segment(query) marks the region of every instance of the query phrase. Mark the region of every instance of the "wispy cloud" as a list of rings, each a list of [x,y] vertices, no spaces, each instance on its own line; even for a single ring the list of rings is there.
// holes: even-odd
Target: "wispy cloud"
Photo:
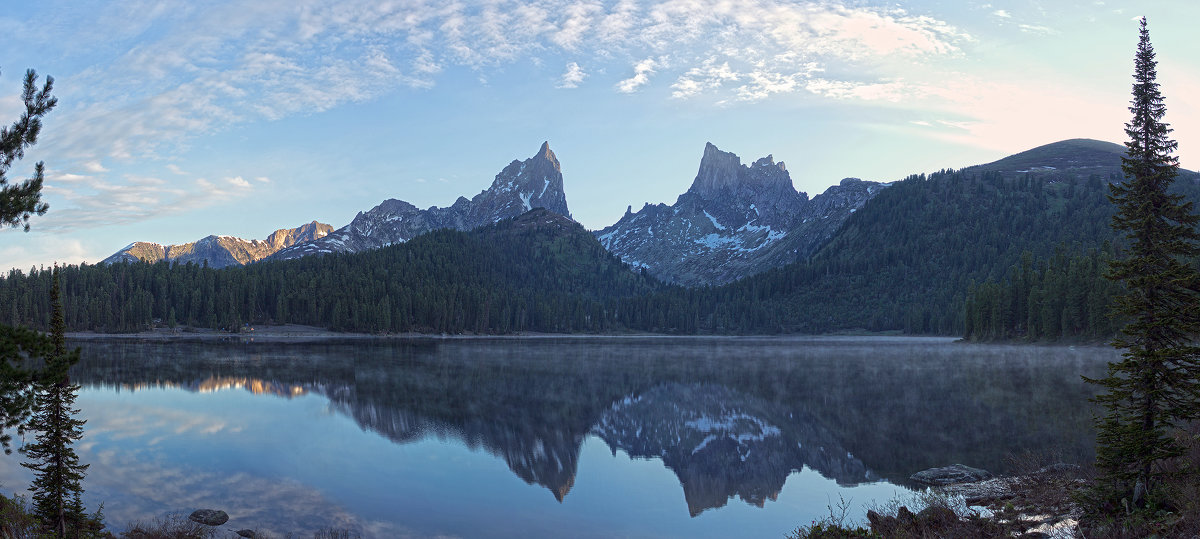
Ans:
[[[632,77],[619,81],[616,85],[617,90],[622,93],[633,93],[649,82],[650,76],[654,74],[659,62],[652,58],[646,58],[636,63],[633,67],[634,74]]]
[[[101,173],[109,171],[98,161],[88,161],[82,165],[83,169],[88,172],[95,173]]]
[[[1019,24],[1018,27],[1022,32],[1045,35],[1053,35],[1058,34],[1058,31],[1053,28],[1047,26],[1041,25]]]
[[[567,64],[565,72],[561,76],[559,83],[556,87],[566,89],[577,88],[588,75],[577,62],[571,62]]]
[[[236,189],[247,189],[251,188],[251,184],[240,176],[236,176],[238,177],[227,178],[226,181],[230,186]]]
[[[715,90],[727,83],[737,81],[742,76],[732,70],[728,61],[717,64],[717,57],[709,57],[701,65],[692,68],[678,78],[672,86],[672,97],[679,99],[692,97],[707,91]]]
[[[108,20],[115,36],[162,36],[137,42],[123,51],[98,32],[83,32],[72,45],[105,48],[116,57],[70,77],[74,110],[58,112],[71,125],[48,133],[46,142],[72,157],[89,162],[161,155],[195,136],[220,131],[241,122],[309,114],[407,88],[428,90],[448,67],[463,67],[485,73],[492,67],[545,54],[572,54],[600,62],[625,61],[634,68],[631,76],[613,83],[617,92],[632,93],[650,83],[651,76],[666,68],[662,59],[671,58],[674,97],[724,91],[742,96],[801,89],[807,64],[837,62],[883,63],[894,57],[911,58],[954,53],[970,36],[944,21],[895,9],[829,2],[797,4],[780,0],[736,4],[720,0],[669,0],[649,1],[547,0],[537,3],[503,0],[481,4],[419,0],[384,4],[368,0],[269,0],[254,3],[220,2],[200,8],[183,1],[109,3],[96,18]],[[556,84],[564,89],[578,86],[587,75],[574,60]],[[763,81],[750,87],[726,86],[741,77]]]
[[[48,266],[54,263],[75,264],[82,260],[97,262],[106,255],[95,251],[82,240],[42,234],[40,228],[35,232],[22,234],[0,246],[0,271],[5,273],[14,268],[24,272],[39,266]]]
[[[60,202],[39,223],[39,230],[52,232],[137,222],[158,216],[180,213],[243,197],[251,193],[257,185],[266,186],[270,180],[259,176],[254,184],[240,176],[228,177],[216,183],[203,178],[168,181],[154,176],[94,174],[90,175],[54,171],[47,175],[46,192],[55,196]]]
[[[917,97],[922,97],[928,93],[928,89],[920,86],[908,84],[903,81],[894,81],[875,83],[864,83],[849,81],[839,81],[823,79],[812,79],[805,84],[804,88],[812,93],[840,100],[855,99],[866,101],[886,101],[895,103],[908,98]]]

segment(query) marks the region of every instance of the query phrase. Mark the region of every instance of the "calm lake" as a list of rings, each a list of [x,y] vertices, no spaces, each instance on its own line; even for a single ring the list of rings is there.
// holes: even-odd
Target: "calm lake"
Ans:
[[[110,529],[168,513],[215,507],[232,515],[225,529],[255,528],[282,536],[330,526],[355,529],[365,537],[779,537],[821,516],[843,496],[859,508],[910,492],[910,473],[956,462],[1004,473],[1010,453],[1053,450],[1069,463],[1093,458],[1092,393],[1079,375],[1099,376],[1117,353],[1105,347],[1031,347],[966,345],[946,339],[861,338],[515,338],[511,339],[363,340],[321,343],[184,342],[168,343],[82,342],[83,359],[71,375],[83,388],[76,402],[88,424],[76,450],[90,466],[84,485],[89,510],[102,502]],[[16,454],[0,458],[0,492],[23,490],[30,478]]]

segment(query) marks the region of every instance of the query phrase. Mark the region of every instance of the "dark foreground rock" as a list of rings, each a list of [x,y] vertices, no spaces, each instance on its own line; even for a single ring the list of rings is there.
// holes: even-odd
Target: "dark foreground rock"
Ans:
[[[949,466],[938,468],[933,468],[918,472],[909,477],[912,481],[933,486],[942,486],[960,483],[971,483],[990,479],[994,476],[988,471],[959,464],[954,464]]]
[[[188,517],[191,521],[210,526],[219,526],[225,524],[229,519],[228,514],[224,511],[208,509],[200,509],[195,511]]]
[[[250,539],[255,539],[256,535],[255,531],[248,529],[237,530],[236,534],[243,537]]]
[[[961,496],[968,505],[981,505],[985,506],[997,502],[1013,498],[1015,494],[1013,488],[1019,479],[1008,477],[1001,477],[970,483],[957,483],[944,486],[942,492],[952,496]]]

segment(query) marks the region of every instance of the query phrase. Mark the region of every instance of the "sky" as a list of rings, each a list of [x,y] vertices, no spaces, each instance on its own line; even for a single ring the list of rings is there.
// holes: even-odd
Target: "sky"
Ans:
[[[692,184],[706,141],[749,162],[769,154],[786,163],[795,187],[813,197],[846,177],[888,182],[919,173],[983,163],[1060,139],[1087,138],[1123,142],[1139,16],[1146,16],[1159,63],[1158,75],[1183,167],[1200,169],[1200,59],[1194,36],[1200,3],[1189,0],[1119,1],[615,0],[304,0],[212,1],[174,0],[7,2],[0,24],[0,123],[9,124],[20,115],[21,77],[27,68],[52,77],[59,106],[45,118],[41,139],[9,173],[9,179],[28,178],[36,161],[45,162],[47,214],[31,219],[31,230],[0,228],[0,269],[97,262],[132,242],[185,243],[213,234],[255,239],[315,220],[338,227],[390,197],[423,207],[446,206],[484,190],[508,162],[530,158],[546,140],[562,165],[567,202],[575,219],[592,231],[616,222],[629,206],[672,202]]]

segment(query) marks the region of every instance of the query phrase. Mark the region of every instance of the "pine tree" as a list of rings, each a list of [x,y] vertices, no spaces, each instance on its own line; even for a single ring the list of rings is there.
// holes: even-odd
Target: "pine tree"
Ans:
[[[80,462],[71,444],[82,438],[84,421],[73,416],[80,411],[73,408],[79,386],[70,382],[68,370],[78,359],[78,350],[67,352],[65,344],[65,323],[63,315],[57,267],[54,271],[51,293],[52,309],[50,332],[53,349],[35,383],[35,410],[28,427],[37,432],[36,441],[22,449],[29,461],[21,464],[34,471],[35,477],[31,486],[34,513],[56,537],[77,537],[92,529],[91,520],[84,512],[80,497],[83,490],[80,484],[88,465]]]
[[[0,228],[22,226],[28,232],[30,216],[44,214],[49,207],[40,200],[44,169],[42,162],[35,164],[33,177],[11,186],[6,175],[11,166],[23,157],[25,149],[36,143],[41,127],[41,118],[55,106],[58,100],[50,95],[54,80],[48,76],[41,91],[37,87],[37,74],[29,69],[25,76],[22,96],[26,111],[9,127],[0,128]],[[10,454],[11,435],[5,431],[15,427],[21,433],[33,401],[30,389],[31,373],[20,365],[31,358],[44,357],[49,343],[43,336],[31,330],[0,325],[0,444],[6,454]],[[12,324],[17,324],[16,316],[10,316]],[[15,301],[10,311],[15,312]]]
[[[1178,172],[1177,143],[1169,138],[1170,128],[1163,120],[1166,110],[1156,79],[1156,60],[1144,17],[1135,62],[1131,122],[1124,127],[1129,138],[1122,166],[1126,181],[1112,185],[1110,199],[1118,207],[1111,226],[1129,239],[1127,257],[1111,262],[1108,277],[1125,285],[1125,292],[1117,298],[1115,311],[1128,321],[1113,345],[1124,350],[1121,361],[1110,363],[1106,377],[1094,381],[1107,391],[1094,399],[1106,407],[1105,415],[1098,419],[1097,466],[1101,473],[1101,494],[1111,500],[1125,499],[1137,503],[1143,492],[1152,496],[1166,474],[1164,462],[1183,453],[1179,444],[1169,435],[1172,428],[1197,417],[1200,410],[1200,350],[1193,339],[1200,330],[1200,275],[1187,261],[1200,253],[1195,226],[1199,219],[1181,196],[1167,192]]]
[[[57,104],[57,99],[50,94],[53,84],[53,77],[47,77],[41,91],[37,87],[37,76],[35,70],[28,70],[25,75],[22,96],[26,110],[19,119],[10,126],[0,129],[0,226],[23,226],[25,231],[29,231],[29,220],[32,215],[43,215],[49,207],[40,200],[44,174],[44,165],[41,161],[35,164],[33,176],[19,184],[9,185],[6,174],[12,164],[23,157],[26,148],[36,143],[41,127],[41,118]]]

